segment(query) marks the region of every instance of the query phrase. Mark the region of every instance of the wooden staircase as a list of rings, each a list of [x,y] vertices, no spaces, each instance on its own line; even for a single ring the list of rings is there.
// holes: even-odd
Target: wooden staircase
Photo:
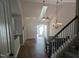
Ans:
[[[49,59],[51,56],[52,58],[59,57],[71,44],[76,40],[77,40],[79,35],[76,31],[75,28],[77,28],[75,25],[76,19],[77,21],[78,16],[75,17],[65,26],[53,37],[51,37],[53,38],[48,40],[49,43],[47,44],[48,48],[47,46],[46,49]],[[66,55],[67,53],[68,52],[65,53]],[[70,48],[69,47],[69,49],[70,49]],[[70,53],[68,53],[68,54],[69,54]],[[77,38],[77,39],[76,39],[76,38]]]
[[[62,53],[64,54],[58,57],[64,57],[65,54],[65,58],[66,57],[70,58],[68,57],[73,58],[79,58],[79,37],[77,37],[77,40],[75,37],[76,41],[75,39],[71,45],[69,45],[69,47]]]

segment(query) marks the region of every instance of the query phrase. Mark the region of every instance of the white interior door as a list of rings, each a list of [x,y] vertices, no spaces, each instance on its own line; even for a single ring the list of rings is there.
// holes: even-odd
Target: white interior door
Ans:
[[[8,40],[7,33],[6,20],[4,8],[5,8],[2,2],[1,1],[1,0],[0,1],[0,56],[7,56],[9,52]]]

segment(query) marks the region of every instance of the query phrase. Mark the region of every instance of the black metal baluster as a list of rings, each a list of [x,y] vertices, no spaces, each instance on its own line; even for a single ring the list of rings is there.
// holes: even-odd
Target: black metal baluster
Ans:
[[[52,54],[52,43],[50,39],[49,44],[49,52],[48,57],[50,58]]]

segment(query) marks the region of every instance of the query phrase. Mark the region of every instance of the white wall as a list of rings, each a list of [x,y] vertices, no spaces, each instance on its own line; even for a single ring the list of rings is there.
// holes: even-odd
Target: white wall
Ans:
[[[42,7],[42,4],[37,3],[23,2],[22,0],[23,14],[23,19],[24,33],[24,38],[26,39],[31,38],[35,38],[36,34],[36,26],[39,22],[40,24],[39,17]],[[51,18],[50,22],[50,26],[49,31],[50,29],[49,35],[51,36],[57,33],[59,30],[60,29],[71,20],[74,18],[75,14],[75,3],[64,3],[61,15],[60,15],[62,23],[63,21],[63,26],[61,28],[57,29],[52,28],[51,23],[54,21],[56,9],[56,5],[52,5],[54,4],[50,5],[48,3],[48,8],[47,12],[45,16],[47,16]],[[30,19],[26,19],[26,17],[30,17],[32,18]],[[31,17],[36,17],[36,19],[34,19]]]
[[[36,35],[36,26],[35,26],[39,22],[38,19],[25,19],[26,17],[38,17],[40,12],[39,10],[41,9],[39,7],[40,7],[40,5],[37,6],[36,4],[33,3],[31,4],[31,3],[25,3],[22,0],[23,4],[22,7],[23,7],[23,26],[24,26],[24,39],[26,40],[26,39],[29,39],[29,38],[35,38]],[[38,9],[38,10],[35,10],[35,9]],[[38,6],[39,6],[39,7]],[[39,12],[38,12],[39,11]],[[30,20],[30,21],[29,21]]]
[[[18,36],[14,41],[14,57],[17,57],[18,54],[20,49],[20,37]]]
[[[19,14],[17,15],[21,14],[20,11],[21,11],[20,8],[20,4],[19,6],[20,0],[10,0],[10,1],[11,13],[14,14]]]
[[[74,3],[64,3],[62,9],[61,10],[60,17],[62,18],[59,18],[63,24],[63,26],[57,29],[56,30],[53,26],[52,28],[52,22],[55,20],[51,20],[50,23],[50,36],[53,36],[54,35],[64,26],[71,20],[75,17],[76,11],[76,4]]]
[[[11,37],[12,39],[11,39],[11,49],[13,54],[14,54],[14,57],[16,57],[19,51],[19,50],[22,43],[20,43],[20,36],[17,37],[15,40],[14,35],[21,35],[22,34],[22,31],[21,30],[23,29],[21,27],[22,24],[21,24],[22,19],[21,19],[21,5],[20,5],[20,0],[9,0],[10,4],[9,6],[10,6],[10,11],[11,11],[10,16],[11,17],[10,22],[11,23],[11,35],[12,37]],[[14,24],[12,20],[12,17],[15,19]],[[15,27],[14,25],[16,25]],[[22,39],[21,39],[22,42]],[[13,16],[13,15],[15,15]],[[19,17],[18,16],[19,16]],[[14,26],[14,27],[13,26]]]

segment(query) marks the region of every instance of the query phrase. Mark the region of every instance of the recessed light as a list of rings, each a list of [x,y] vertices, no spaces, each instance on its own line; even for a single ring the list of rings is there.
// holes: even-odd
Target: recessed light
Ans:
[[[25,17],[25,19],[30,20],[28,19],[32,19],[29,17]]]
[[[33,17],[31,18],[35,20],[36,18],[37,17]]]

